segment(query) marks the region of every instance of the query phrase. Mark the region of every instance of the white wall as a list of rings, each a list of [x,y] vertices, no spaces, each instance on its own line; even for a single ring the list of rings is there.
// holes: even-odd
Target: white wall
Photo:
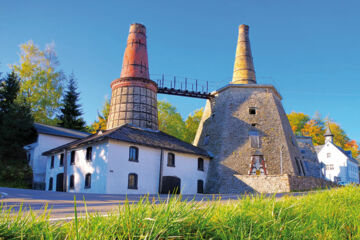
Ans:
[[[72,192],[97,193],[106,193],[106,188],[108,156],[107,157],[109,145],[107,141],[105,142],[97,143],[93,145],[87,145],[80,148],[74,149],[68,152],[68,157],[67,161],[68,163],[67,186],[67,191]],[[89,173],[91,174],[91,188],[85,188],[85,175]],[[92,146],[92,161],[86,161],[86,148]],[[75,151],[75,165],[70,165],[71,151]],[[71,175],[74,175],[74,190],[69,189]]]
[[[159,181],[160,157],[160,149],[158,149],[117,141],[110,141],[109,153],[108,178],[107,193],[128,194],[143,194],[150,193],[154,194],[158,193]],[[128,177],[129,173],[134,173],[138,175],[138,189],[128,189]],[[129,161],[129,146],[134,146],[139,149],[138,162]]]
[[[43,182],[45,181],[45,177],[47,162],[47,158],[46,156],[42,156],[42,153],[49,150],[65,144],[73,141],[78,139],[72,138],[62,137],[58,136],[50,135],[39,133],[38,137],[37,142],[27,146],[31,147],[29,148],[31,149],[26,152],[31,153],[31,157],[30,166],[31,166],[33,170],[34,182]]]
[[[102,193],[113,194],[157,194],[159,189],[159,182],[160,160],[161,151],[160,149],[122,142],[110,140],[92,146],[92,162],[86,162],[86,148],[89,146],[84,146],[76,149],[75,165],[70,165],[71,151],[68,151],[67,156],[68,171],[67,178],[67,191],[74,192]],[[198,156],[194,155],[174,152],[175,156],[175,167],[171,167],[167,166],[167,161],[168,151],[163,150],[163,176],[175,176],[181,179],[181,194],[193,194],[197,193],[197,181],[202,180],[206,184],[206,176],[209,164],[209,160],[204,157],[204,171],[197,170],[198,164]],[[49,178],[53,176],[53,189],[55,192],[56,186],[56,175],[64,171],[64,167],[58,167],[60,158],[60,154],[56,154],[54,168],[50,170],[51,155],[48,159],[46,179],[46,190],[48,190]],[[128,189],[128,177],[129,173],[135,173],[138,177],[138,189]],[[129,161],[129,146],[134,146],[139,149],[138,162]],[[85,175],[91,172],[91,188],[85,188]],[[75,187],[73,190],[69,189],[70,177],[74,173],[75,181]]]
[[[204,171],[198,171],[198,156],[190,154],[180,153],[170,151],[164,151],[163,172],[163,176],[175,176],[181,179],[181,194],[197,194],[197,180],[203,180],[204,184],[204,191],[205,189],[206,177],[208,170],[209,164],[209,160],[203,157],[204,161]],[[169,152],[174,153],[175,155],[175,167],[167,166],[167,160]]]
[[[347,184],[353,182],[359,183],[359,179],[358,175],[357,164],[356,164],[349,160],[348,156],[341,152],[334,144],[330,142],[326,142],[325,144],[318,154],[319,161],[322,166],[322,172],[327,180],[334,181],[334,177],[341,177],[341,184]],[[326,170],[326,165],[331,165],[335,166],[333,170]],[[328,155],[329,152],[332,156],[328,157],[327,153]]]
[[[67,152],[67,169],[68,167],[67,176],[67,187],[66,191],[71,192],[101,193],[105,193],[107,165],[107,160],[108,142],[103,142],[92,145],[92,161],[86,161],[86,150],[88,146],[83,146],[79,148],[73,149]],[[46,182],[46,187],[45,191],[49,189],[49,181],[50,177],[53,177],[53,191],[57,190],[56,189],[56,174],[64,172],[64,167],[59,167],[60,153],[54,155],[55,157],[54,168],[50,170],[51,156],[49,156],[47,161]],[[88,172],[91,174],[91,188],[85,188],[85,176]],[[70,166],[71,155],[71,151],[75,151],[75,164]],[[70,176],[74,174],[74,189],[69,189],[70,183]],[[64,162],[65,165],[65,159]]]

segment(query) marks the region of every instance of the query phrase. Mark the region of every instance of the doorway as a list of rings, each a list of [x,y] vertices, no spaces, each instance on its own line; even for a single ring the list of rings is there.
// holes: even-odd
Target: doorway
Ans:
[[[64,192],[63,185],[64,173],[59,173],[61,174],[57,174],[56,181],[56,191],[60,192]]]
[[[163,177],[162,178],[162,185],[161,194],[179,194],[181,190],[180,185],[181,187],[181,182],[180,178],[173,176],[165,176]]]

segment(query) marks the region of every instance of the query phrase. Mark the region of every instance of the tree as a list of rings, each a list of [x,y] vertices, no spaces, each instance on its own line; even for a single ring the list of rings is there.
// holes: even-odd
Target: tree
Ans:
[[[20,88],[19,80],[16,74],[12,71],[6,78],[1,80],[0,91],[0,165],[3,166],[0,170],[0,182],[10,184],[15,182],[22,186],[27,185],[27,187],[31,186],[32,172],[26,161],[26,154],[23,147],[26,145],[36,141],[37,135],[35,128],[33,126],[33,120],[30,109],[26,102],[15,101]]]
[[[175,107],[170,104],[169,102],[163,101],[158,101],[158,122],[159,130],[182,140],[184,140],[185,132],[185,124],[181,116],[177,111]]]
[[[302,135],[312,137],[313,143],[315,145],[320,145],[324,144],[324,135],[325,131],[322,123],[313,119],[312,119],[305,123],[303,128],[301,130]]]
[[[62,104],[63,105],[60,109],[61,113],[62,114],[58,116],[59,120],[59,121],[58,125],[62,127],[71,129],[80,130],[84,130],[85,128],[85,122],[81,116],[82,116],[82,112],[80,108],[80,104],[78,103],[79,99],[79,93],[77,90],[76,82],[74,74],[73,73],[69,76],[69,80],[66,92],[65,93]]]
[[[29,104],[33,116],[36,122],[48,124],[56,124],[56,116],[61,105],[61,98],[63,90],[63,81],[64,77],[61,71],[56,71],[56,68],[59,64],[56,53],[54,49],[54,44],[47,44],[45,50],[41,50],[31,41],[20,45],[20,61],[18,65],[12,65],[13,70],[20,76],[20,92],[18,95],[19,101],[25,101]]]
[[[197,110],[195,110],[192,116],[190,113],[189,115],[185,122],[185,130],[184,141],[191,143],[192,143],[194,139],[200,122],[203,114],[203,108]]]
[[[345,144],[344,149],[344,150],[349,151],[353,152],[352,153],[353,158],[357,159],[360,155],[360,151],[359,146],[355,140],[350,140],[349,142]]]
[[[98,113],[98,120],[97,120],[91,124],[88,128],[88,131],[91,133],[97,133],[95,132],[99,129],[106,130],[106,128],[108,117],[110,110],[110,101],[108,100],[106,100],[103,106],[101,113],[102,114]]]
[[[298,135],[301,134],[301,130],[303,129],[305,125],[310,119],[311,118],[307,115],[303,113],[298,113],[294,111],[287,115],[288,118],[293,131],[296,134],[294,135]]]

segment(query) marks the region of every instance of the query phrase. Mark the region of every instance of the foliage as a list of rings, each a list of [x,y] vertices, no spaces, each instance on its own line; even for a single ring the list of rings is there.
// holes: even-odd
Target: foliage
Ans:
[[[303,129],[305,125],[310,119],[311,118],[307,115],[303,113],[298,113],[294,111],[287,115],[287,116],[289,120],[291,126],[294,133],[297,135],[301,134],[301,130]]]
[[[203,108],[197,110],[195,110],[192,116],[190,113],[189,115],[185,122],[185,132],[184,141],[191,143],[192,143],[194,139],[200,122],[203,114]]]
[[[60,108],[61,114],[59,117],[58,115],[59,121],[58,125],[62,127],[71,129],[80,130],[84,130],[85,128],[85,122],[81,116],[82,114],[81,107],[79,103],[78,104],[79,98],[79,92],[77,92],[77,89],[75,77],[73,73],[69,76],[69,81],[68,83],[67,90],[63,99],[62,107]]]
[[[20,212],[16,217],[4,206],[0,206],[0,238],[7,239],[360,239],[359,221],[360,213],[360,188],[355,186],[348,186],[343,188],[329,190],[298,197],[286,196],[280,199],[274,197],[256,196],[248,196],[241,199],[229,201],[208,200],[198,202],[193,200],[183,202],[181,197],[174,196],[165,200],[157,199],[149,200],[147,196],[135,204],[127,201],[116,210],[104,216],[86,211],[84,218],[75,217],[75,219],[55,222],[49,220],[51,212],[47,211],[38,217],[35,212],[25,210],[20,206]]]
[[[351,151],[354,158],[356,158],[359,156],[360,152],[359,146],[355,140],[351,140],[340,126],[340,125],[336,123],[329,120],[328,118],[322,119],[320,114],[317,111],[313,118],[309,118],[309,116],[303,113],[292,112],[287,115],[291,126],[295,134],[302,134],[303,136],[307,136],[312,137],[314,145],[323,145],[325,141],[324,135],[328,124],[333,135],[333,143],[347,151]]]
[[[16,101],[17,95],[20,88],[19,84],[19,80],[16,74],[13,72],[8,74],[6,78],[1,80],[0,93],[0,166],[2,166],[0,173],[0,182],[8,181],[9,182],[15,181],[16,182],[25,182],[25,184],[31,184],[32,174],[27,162],[24,147],[26,145],[36,141],[37,135],[35,128],[33,126],[33,119],[31,115],[30,109],[26,102],[20,102]]]
[[[87,127],[87,131],[94,134],[97,130],[101,129],[102,130],[106,130],[106,128],[108,117],[110,110],[110,101],[108,100],[106,100],[103,106],[101,113],[102,114],[98,113],[98,119],[91,124],[91,125]]]
[[[172,106],[169,102],[163,101],[158,101],[158,116],[159,130],[164,132],[177,138],[189,143],[192,143],[196,134],[203,112],[202,108],[194,111],[193,115],[189,114],[188,118],[184,121],[181,116],[177,111],[176,107]]]
[[[26,101],[30,106],[32,114],[36,122],[55,125],[56,121],[55,117],[61,104],[60,100],[62,95],[63,89],[62,83],[64,78],[62,73],[55,70],[59,63],[54,48],[54,44],[47,44],[45,50],[40,50],[31,40],[26,43],[20,45],[20,63],[12,66],[13,70],[20,76],[20,94],[18,95],[19,101]]]
[[[180,113],[177,112],[176,107],[172,106],[169,102],[163,101],[158,101],[158,118],[159,130],[164,132],[168,134],[183,140],[184,139],[185,131],[185,124],[180,114]]]
[[[324,135],[325,131],[323,126],[319,121],[312,119],[305,123],[303,128],[301,130],[302,135],[312,137],[314,145],[320,145],[324,144]]]

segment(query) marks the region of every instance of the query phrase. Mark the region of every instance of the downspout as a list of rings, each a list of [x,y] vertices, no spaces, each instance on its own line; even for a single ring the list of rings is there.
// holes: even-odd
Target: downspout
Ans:
[[[162,182],[163,168],[163,150],[161,147],[160,158],[160,162],[159,177],[159,186],[158,193],[161,193],[162,186]]]
[[[67,171],[68,171],[67,156],[67,151],[65,148],[64,153],[64,171],[63,186],[63,191],[66,192],[67,192],[67,174],[68,176]]]

